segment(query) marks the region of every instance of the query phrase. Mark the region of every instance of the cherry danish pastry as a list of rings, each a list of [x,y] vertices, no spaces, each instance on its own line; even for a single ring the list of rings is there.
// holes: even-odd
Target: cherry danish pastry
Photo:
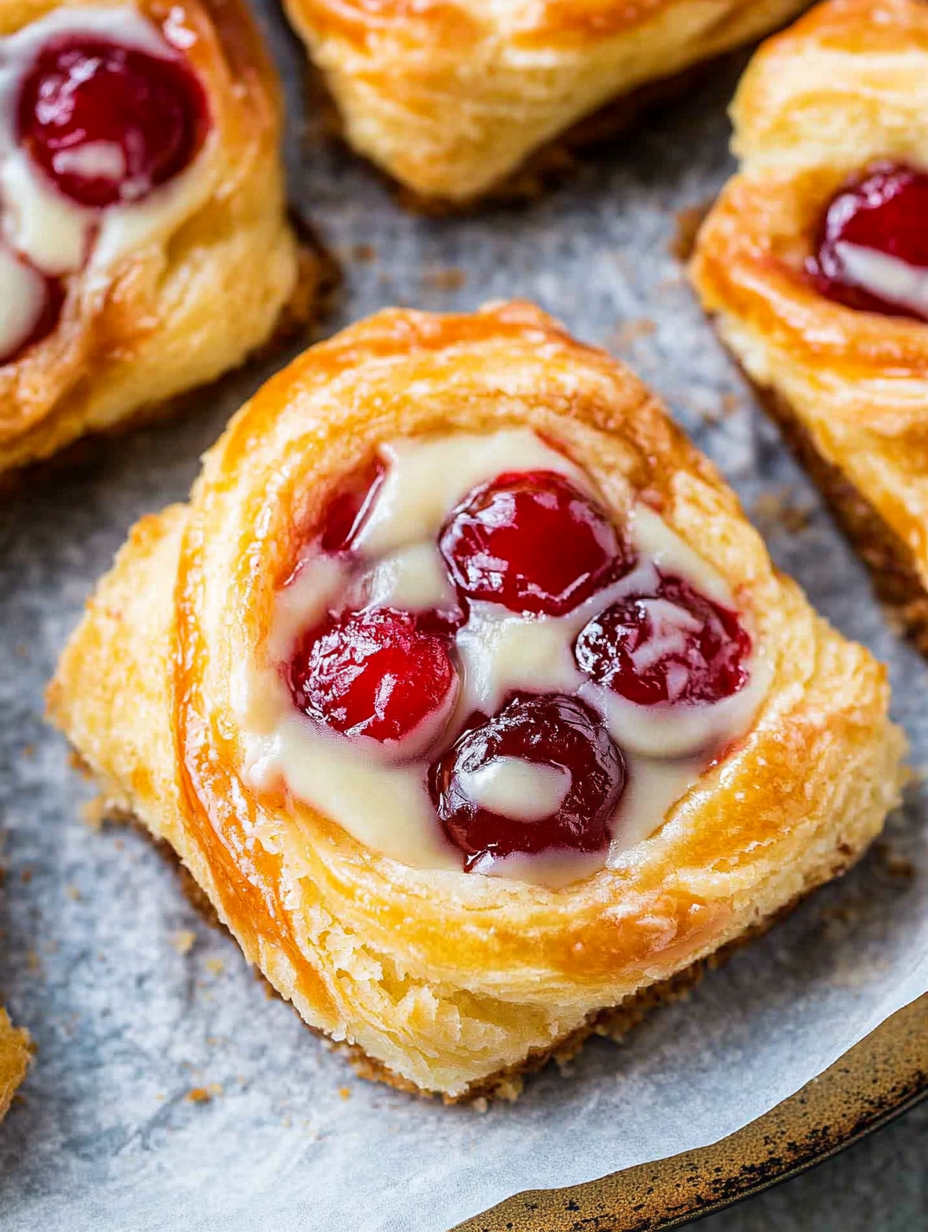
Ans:
[[[105,430],[236,365],[267,341],[281,320],[309,313],[317,275],[310,252],[301,253],[286,219],[278,145],[281,119],[276,74],[242,1],[188,0],[167,7],[143,0],[104,6],[86,2],[36,7],[14,2],[0,30],[0,471],[49,455],[85,432]]]
[[[928,652],[928,440],[924,426],[928,399],[928,7],[920,0],[828,0],[759,50],[742,80],[732,109],[741,171],[730,181],[701,229],[691,269],[695,286],[718,331],[838,515],[871,571],[880,597],[893,605],[921,648]]]
[[[349,142],[419,197],[460,206],[508,184],[516,189],[520,167],[534,152],[562,136],[569,145],[584,141],[584,120],[599,111],[592,130],[621,130],[649,100],[676,92],[694,68],[777,28],[804,8],[804,0],[632,0],[538,0],[500,4],[480,0],[287,0],[286,8],[332,93]]]
[[[312,1026],[354,1046],[370,1074],[449,1098],[513,1089],[513,1071],[590,1032],[595,1019],[737,938],[858,858],[896,798],[903,738],[888,720],[884,670],[816,617],[795,585],[777,574],[731,493],[630,372],[603,353],[577,344],[532,305],[515,303],[460,317],[387,310],[305,353],[244,406],[208,457],[190,501],[139,522],[66,650],[49,694],[51,712],[113,802],[174,847],[251,959]]]

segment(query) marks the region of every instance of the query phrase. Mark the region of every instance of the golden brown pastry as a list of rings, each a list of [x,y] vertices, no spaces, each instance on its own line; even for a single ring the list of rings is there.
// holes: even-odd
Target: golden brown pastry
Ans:
[[[25,1077],[31,1056],[29,1035],[26,1031],[13,1026],[5,1009],[0,1006],[0,1120],[6,1115],[16,1091]]]
[[[741,82],[732,110],[740,172],[729,182],[701,230],[692,266],[693,281],[723,340],[760,391],[765,403],[818,482],[874,573],[880,595],[895,606],[924,649],[928,648],[928,262],[928,9],[922,0],[830,0],[760,48]]]
[[[515,1087],[502,1079],[588,1032],[601,1010],[619,1006],[746,934],[859,858],[896,799],[903,735],[888,721],[885,670],[816,616],[794,583],[778,575],[731,492],[630,371],[601,351],[580,345],[533,305],[512,302],[462,316],[386,310],[306,352],[247,403],[209,454],[189,501],[139,521],[68,645],[48,694],[50,711],[110,800],[172,845],[251,960],[314,1028],[352,1044],[378,1078],[452,1098]]]
[[[769,32],[801,10],[804,0],[538,0],[498,5],[474,0],[286,0],[291,20],[306,42],[338,106],[350,144],[420,196],[460,203],[476,198],[510,175],[533,151],[607,103],[652,84],[674,78],[688,68]]]
[[[0,397],[0,471],[46,456],[84,433],[110,428],[142,410],[220,375],[267,341],[289,302],[304,312],[313,274],[307,263],[299,280],[299,249],[286,219],[280,158],[281,103],[275,70],[242,0],[137,0],[85,0],[57,5],[51,0],[6,0],[0,11]]]

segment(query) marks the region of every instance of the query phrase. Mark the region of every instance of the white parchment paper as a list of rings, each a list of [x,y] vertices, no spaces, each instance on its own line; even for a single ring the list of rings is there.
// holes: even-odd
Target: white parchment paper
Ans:
[[[0,1226],[6,1232],[202,1230],[212,1232],[441,1232],[521,1189],[567,1185],[718,1140],[791,1094],[897,1009],[928,988],[928,798],[917,780],[883,844],[851,876],[816,896],[784,925],[707,979],[689,1002],[661,1010],[620,1046],[594,1040],[565,1077],[552,1068],[531,1081],[518,1104],[448,1109],[361,1082],[253,979],[232,942],[204,926],[181,894],[175,875],[140,836],[112,826],[96,832],[79,819],[90,791],[69,768],[64,744],[41,723],[42,688],[86,595],[138,515],[184,496],[206,448],[231,412],[275,365],[269,362],[195,397],[183,420],[99,446],[79,467],[34,474],[19,494],[0,501],[0,798],[8,861],[0,993],[40,1046],[24,1099],[0,1128]],[[735,69],[645,124],[632,139],[587,163],[565,186],[528,207],[442,221],[404,213],[369,168],[318,141],[313,109],[306,110],[300,54],[268,0],[261,9],[287,79],[292,120],[288,153],[295,199],[345,264],[346,285],[330,329],[390,302],[460,310],[493,298],[526,295],[561,317],[579,336],[627,359],[661,392],[695,440],[722,466],[767,537],[773,554],[841,630],[866,642],[892,669],[895,715],[908,728],[915,763],[928,763],[928,668],[888,627],[858,564],[721,353],[669,250],[679,210],[709,199],[729,171],[725,109]]]

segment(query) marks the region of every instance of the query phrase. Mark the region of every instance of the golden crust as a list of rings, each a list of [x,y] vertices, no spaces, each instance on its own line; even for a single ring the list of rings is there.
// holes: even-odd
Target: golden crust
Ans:
[[[13,1026],[5,1009],[0,1006],[0,1120],[6,1115],[16,1091],[25,1077],[31,1057],[30,1038],[26,1031]]]
[[[668,78],[774,29],[804,7],[804,0],[630,0],[524,0],[503,6],[472,0],[286,0],[291,20],[306,42],[339,107],[350,143],[420,196],[465,202],[483,194],[510,175],[533,151],[603,105],[650,82]]]
[[[887,538],[898,541],[900,560],[928,587],[928,324],[848,309],[822,298],[801,272],[824,207],[845,178],[878,158],[901,159],[928,167],[928,6],[919,0],[829,0],[761,48],[743,77],[732,110],[741,171],[728,183],[701,230],[691,268],[693,281],[706,309],[715,316],[720,335],[759,388],[769,390],[798,423],[809,448],[846,481],[884,524]]]
[[[456,1096],[577,1031],[589,1016],[675,974],[740,936],[845,865],[868,844],[896,799],[903,737],[888,721],[885,672],[863,648],[841,638],[813,613],[795,584],[775,573],[759,538],[713,467],[696,452],[632,373],[600,351],[582,346],[531,305],[514,303],[459,317],[386,310],[311,349],[262,387],[207,456],[190,501],[141,520],[93,598],[49,689],[50,714],[97,776],[108,798],[174,847],[251,960],[314,1028],[348,1041],[415,1087]],[[386,438],[446,429],[485,429],[530,424],[587,469],[617,518],[622,518],[630,487],[659,510],[672,529],[711,560],[751,619],[772,665],[772,683],[751,731],[672,808],[661,828],[614,866],[559,892],[495,878],[408,868],[370,851],[312,808],[245,786],[230,684],[234,665],[258,661],[267,637],[274,593],[291,568],[306,524],[318,518],[334,485]]]
[[[281,126],[281,103],[276,73],[243,0],[139,0],[138,9],[158,26],[186,32],[192,42],[186,52],[206,88],[214,126],[198,159],[196,188],[180,216],[172,216],[137,249],[116,260],[101,277],[71,276],[60,324],[49,336],[0,369],[0,471],[47,456],[86,432],[108,429],[150,406],[219,376],[268,340],[289,300],[299,293],[299,249],[285,215],[283,177],[278,149]],[[8,0],[0,14],[0,35],[8,35],[59,6],[52,0]],[[101,0],[72,0],[75,8]],[[125,0],[102,0],[118,8]]]

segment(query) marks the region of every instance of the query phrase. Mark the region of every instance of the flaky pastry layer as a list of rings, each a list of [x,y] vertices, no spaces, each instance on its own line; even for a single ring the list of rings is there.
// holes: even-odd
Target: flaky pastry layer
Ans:
[[[742,79],[732,110],[740,172],[728,183],[700,232],[691,268],[693,281],[706,309],[714,315],[722,339],[779,414],[797,425],[805,461],[822,460],[815,473],[841,477],[858,498],[856,510],[826,478],[825,491],[876,573],[883,596],[903,606],[906,621],[928,637],[928,420],[928,324],[853,310],[823,298],[801,271],[823,212],[841,183],[877,159],[897,160],[928,168],[928,6],[921,0],[829,0],[761,48]]]
[[[733,495],[631,372],[601,351],[580,345],[531,304],[513,303],[458,317],[386,310],[306,352],[257,392],[208,455],[189,502],[141,520],[95,593],[49,688],[49,712],[99,780],[108,799],[172,845],[251,960],[312,1026],[360,1048],[394,1076],[422,1090],[457,1097],[578,1031],[592,1014],[672,976],[744,934],[852,861],[878,831],[897,794],[903,736],[887,719],[888,691],[883,667],[817,617],[793,582],[778,575]],[[557,891],[501,878],[410,868],[368,849],[309,806],[243,782],[244,753],[234,697],[238,668],[262,661],[276,590],[289,574],[307,526],[316,523],[338,483],[386,439],[435,431],[484,430],[528,424],[585,468],[618,522],[635,493],[722,574],[772,664],[772,682],[751,729],[678,801],[652,836],[589,879]]]
[[[0,472],[49,455],[85,433],[105,430],[174,395],[214,379],[268,340],[289,301],[299,295],[300,253],[285,213],[283,174],[279,154],[281,103],[276,72],[243,0],[138,0],[137,9],[160,29],[170,27],[173,39],[189,43],[184,52],[206,88],[212,127],[197,161],[196,189],[182,218],[169,218],[99,276],[82,271],[69,277],[60,323],[52,333],[0,369]],[[54,0],[7,0],[0,11],[0,36],[7,36],[59,7]],[[108,4],[120,8],[125,0],[71,0],[69,7]]]
[[[348,138],[355,147],[419,195],[462,203],[478,197],[512,173],[532,151],[613,99],[684,70],[776,28],[804,7],[804,0],[629,0],[519,0],[505,5],[476,0],[286,0],[291,20],[306,42],[340,109]]]

